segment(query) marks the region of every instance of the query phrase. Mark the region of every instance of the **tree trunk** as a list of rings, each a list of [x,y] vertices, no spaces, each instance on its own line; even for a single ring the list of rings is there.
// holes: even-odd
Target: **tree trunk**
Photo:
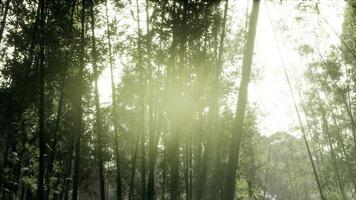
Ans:
[[[47,192],[46,190],[47,197],[46,197],[48,200],[50,193],[50,178],[53,172],[53,166],[56,156],[57,147],[57,143],[59,139],[59,134],[61,127],[61,123],[64,104],[64,89],[66,84],[67,72],[68,67],[71,57],[72,56],[70,56],[72,52],[68,50],[65,54],[64,66],[62,70],[60,82],[59,97],[57,111],[57,117],[55,123],[55,127],[51,144],[50,145],[50,151],[48,161],[47,163],[48,167],[47,166],[46,180]],[[76,1],[77,0],[74,0],[74,1],[68,4],[69,8],[68,10],[70,14],[70,29],[69,40],[72,41],[73,21],[74,9]]]
[[[322,116],[322,122],[323,128],[322,128],[327,141],[330,149],[330,152],[332,160],[332,164],[338,185],[343,198],[345,200],[347,199],[347,196],[345,192],[343,184],[341,180],[340,174],[338,166],[336,159],[336,157],[333,146],[331,141],[328,123],[326,116],[326,112],[324,108],[320,97],[318,92],[315,87],[315,91],[317,94],[317,96],[319,104],[319,108],[321,112]]]
[[[116,97],[116,92],[113,73],[113,58],[112,54],[111,35],[109,21],[107,0],[105,1],[106,11],[106,16],[107,32],[107,36],[109,52],[110,77],[111,78],[112,100],[112,109],[114,132],[114,151],[115,155],[116,173],[116,195],[118,200],[122,200],[122,188],[121,167],[120,159],[119,146],[119,137],[118,116],[118,111]]]
[[[45,158],[45,150],[46,146],[45,135],[45,96],[44,92],[45,82],[44,77],[45,79],[44,65],[45,65],[44,61],[45,57],[44,52],[45,20],[45,0],[39,0],[40,14],[40,33],[39,48],[40,46],[39,55],[39,106],[38,110],[39,116],[39,164],[38,185],[37,198],[40,200],[44,200],[45,198],[44,178],[45,168],[44,164]]]
[[[162,177],[162,190],[161,199],[164,200],[165,200],[166,187],[166,183],[167,167],[167,146],[165,146],[163,152],[164,150],[163,155],[163,162],[162,160],[163,164]],[[165,144],[167,144],[166,142]]]
[[[48,199],[50,194],[50,178],[52,174],[53,170],[53,166],[56,154],[56,150],[58,138],[58,133],[60,128],[60,124],[62,115],[62,109],[64,102],[64,91],[65,79],[66,75],[64,74],[67,72],[63,72],[61,80],[60,89],[59,99],[57,111],[57,116],[55,124],[55,128],[54,135],[52,139],[52,140],[49,156],[47,163],[47,167],[46,178],[45,178],[47,190],[46,191],[46,199]]]
[[[236,113],[232,131],[231,135],[231,143],[228,162],[227,167],[223,192],[223,200],[234,200],[235,191],[236,173],[239,157],[239,153],[243,132],[243,127],[245,111],[247,101],[248,85],[250,78],[251,69],[254,46],[256,31],[260,2],[260,0],[254,0],[249,25],[247,40],[245,49],[243,57],[242,74],[239,90],[238,100]]]
[[[91,30],[92,36],[91,34],[92,46],[92,53],[91,51],[93,70],[95,79],[94,94],[95,95],[94,100],[96,112],[95,111],[96,116],[95,125],[97,140],[97,152],[96,152],[99,162],[99,174],[100,190],[100,194],[101,200],[105,200],[105,183],[104,168],[102,140],[102,119],[101,115],[100,102],[98,85],[98,81],[99,75],[97,63],[97,51],[96,47],[95,28],[94,4],[94,0],[90,0],[90,8],[91,26]]]
[[[73,105],[74,103],[75,112],[74,112],[76,123],[76,128],[75,147],[74,168],[73,181],[73,185],[72,200],[77,200],[78,198],[79,179],[80,173],[80,160],[81,140],[83,132],[83,107],[82,103],[83,91],[82,93],[83,87],[83,73],[85,65],[84,61],[84,57],[85,51],[84,52],[85,44],[85,4],[86,0],[82,0],[81,21],[81,29],[79,59],[79,71],[76,78],[77,84],[78,89],[75,95]]]
[[[354,173],[351,166],[350,161],[352,160],[350,156],[346,150],[345,145],[342,134],[342,129],[338,124],[336,115],[333,110],[332,105],[331,107],[329,103],[327,106],[329,107],[331,114],[332,120],[333,118],[333,123],[336,128],[335,133],[336,131],[336,139],[341,147],[342,151],[343,156],[344,154],[346,166],[347,167],[349,176],[351,179],[352,184],[354,188],[354,191],[356,191],[356,185]],[[326,95],[327,94],[324,88],[323,87],[323,91]],[[330,101],[329,97],[328,100],[329,101]]]
[[[139,134],[140,150],[140,156],[141,160],[140,164],[141,178],[141,199],[144,200],[147,198],[146,189],[146,153],[146,148],[145,141],[146,137],[145,128],[145,109],[146,111],[145,102],[145,92],[146,86],[144,78],[144,74],[145,70],[143,66],[143,62],[142,58],[143,54],[142,43],[143,38],[142,37],[142,31],[140,25],[140,5],[138,0],[136,0],[136,20],[138,37],[137,40],[137,50],[138,56],[137,58],[136,69],[139,70],[139,77],[141,84],[140,83],[139,93],[138,108],[139,106],[138,116],[139,120],[138,121],[139,130],[140,136]]]
[[[326,200],[326,198],[324,196],[324,195],[321,183],[319,179],[318,173],[312,156],[310,148],[309,143],[306,136],[306,132],[303,125],[302,124],[301,116],[300,116],[295,102],[294,101],[294,106],[298,116],[298,120],[301,127],[302,135],[304,141],[306,146],[310,162],[311,162],[312,167],[314,176],[317,183],[318,188],[321,200]],[[301,100],[302,109],[304,113],[305,115],[306,113],[306,108],[304,104],[302,98]],[[309,130],[310,132],[311,130],[311,128],[309,123],[308,120],[306,120],[307,126]],[[288,83],[289,85],[289,82]]]
[[[62,190],[60,196],[60,200],[65,199],[63,200],[68,200],[68,195],[70,184],[70,180],[72,168],[73,153],[74,147],[75,137],[76,139],[75,135],[72,136],[75,136],[71,139],[71,143],[70,147],[68,161],[65,170],[64,174],[63,185]]]
[[[219,43],[219,47],[217,61],[215,68],[213,71],[213,75],[214,79],[212,87],[212,91],[210,95],[211,101],[209,112],[209,122],[211,131],[208,132],[206,146],[206,150],[203,155],[202,158],[200,169],[198,172],[198,176],[196,196],[196,200],[205,199],[205,195],[207,182],[208,168],[209,168],[208,163],[213,146],[212,141],[212,137],[214,132],[218,131],[217,126],[217,117],[219,110],[219,99],[218,94],[221,69],[223,62],[222,60],[226,30],[226,26],[228,6],[228,0],[226,0],[224,11],[223,21],[221,30],[222,30],[220,39]]]
[[[341,129],[341,128],[338,124],[336,120],[336,116],[335,116],[334,112],[332,112],[332,116],[334,125],[336,128],[336,138],[338,142],[341,146],[342,150],[342,154],[343,153],[345,158],[345,162],[347,166],[349,177],[351,178],[352,184],[354,188],[354,191],[356,191],[356,184],[355,180],[356,176],[355,176],[350,163],[352,160],[352,159],[346,150],[342,134]]]
[[[138,145],[139,141],[137,140],[135,145],[133,155],[132,162],[132,166],[130,178],[129,188],[129,192],[128,196],[129,195],[128,199],[131,200],[133,199],[135,183],[135,176],[136,168],[137,158],[137,154],[139,143]]]
[[[174,134],[173,132],[173,136],[171,139],[171,156],[170,167],[171,171],[170,178],[170,199],[173,200],[178,200],[179,198],[179,190],[180,192],[179,182],[179,138],[178,134],[180,133],[180,129],[178,128],[177,127]]]
[[[154,73],[153,68],[151,64],[151,36],[150,23],[149,6],[149,2],[150,1],[146,0],[146,10],[145,8],[146,16],[147,42],[146,40],[148,63],[147,61],[148,73],[149,83],[148,90],[149,90],[148,94],[149,108],[148,112],[149,122],[148,121],[149,129],[148,127],[149,135],[148,141],[149,147],[149,164],[148,162],[149,172],[147,186],[147,200],[151,200],[155,199],[156,192],[155,189],[155,167],[157,155],[157,144],[156,139],[157,131],[155,126],[155,122],[157,119],[157,109],[154,109],[154,99],[155,90],[154,86],[153,73]]]

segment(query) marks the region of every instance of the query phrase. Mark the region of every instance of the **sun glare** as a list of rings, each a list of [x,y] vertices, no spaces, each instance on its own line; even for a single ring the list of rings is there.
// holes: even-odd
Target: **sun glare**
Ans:
[[[287,69],[291,76],[295,88],[299,90],[302,85],[305,68],[305,64],[298,54],[298,47],[294,41],[296,40],[309,42],[315,39],[315,34],[309,30],[315,28],[311,22],[318,20],[319,16],[310,14],[306,21],[311,24],[304,27],[295,20],[301,14],[294,9],[295,3],[285,3],[283,6],[266,2],[261,4],[260,16],[256,38],[254,68],[260,73],[259,79],[254,81],[250,84],[249,95],[249,102],[257,105],[259,112],[258,117],[260,121],[259,128],[262,134],[267,135],[271,135],[277,132],[287,132],[296,135],[300,134],[294,129],[297,123],[297,117],[295,113],[292,101],[283,70],[281,59],[283,59]],[[343,13],[344,3],[338,4],[328,4],[320,6],[321,14],[327,15],[328,19],[332,19],[331,24],[337,31],[341,31],[341,27],[343,20]],[[109,66],[103,70],[99,80],[99,90],[102,104],[111,104],[111,85]],[[329,34],[324,34],[319,40],[326,41],[323,46],[339,45],[340,41],[330,30]],[[278,27],[285,27],[276,32],[276,39],[275,40],[272,29]],[[280,57],[276,43],[277,38],[280,45],[282,55]],[[239,6],[245,8],[240,11],[246,9],[247,3],[243,1]],[[235,18],[243,16],[243,11],[235,14]],[[268,10],[271,16],[273,27],[270,22],[268,18]],[[120,81],[117,76],[115,82]],[[117,71],[120,77],[121,71]]]

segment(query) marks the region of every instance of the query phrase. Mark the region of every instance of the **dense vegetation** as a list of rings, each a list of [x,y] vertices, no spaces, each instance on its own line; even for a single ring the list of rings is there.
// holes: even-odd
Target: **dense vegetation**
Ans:
[[[346,1],[342,35],[335,32],[341,45],[330,47],[326,50],[308,43],[297,43],[300,57],[306,67],[303,88],[291,84],[292,75],[284,68],[285,75],[299,120],[296,126],[298,137],[281,131],[268,137],[258,129],[257,107],[247,101],[249,81],[258,78],[253,59],[256,34],[264,34],[257,31],[260,7],[284,2],[252,0],[244,18],[231,20],[239,3],[227,0],[167,0],[163,1],[145,0],[2,0],[0,8],[0,199],[64,199],[130,199],[150,200],[157,199],[218,200],[249,199],[272,200],[296,200],[300,199],[347,200],[356,198],[356,124],[355,120],[356,80],[356,0]],[[295,9],[303,13],[319,14],[319,2],[302,1],[296,3]],[[109,73],[111,98],[104,103],[99,80],[103,73]],[[323,26],[330,26],[326,20],[320,17]],[[300,24],[309,22],[301,18],[295,20]]]

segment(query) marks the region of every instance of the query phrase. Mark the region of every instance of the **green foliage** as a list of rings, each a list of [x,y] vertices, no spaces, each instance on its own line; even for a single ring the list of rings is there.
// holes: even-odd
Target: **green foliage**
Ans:
[[[0,24],[5,31],[1,33],[0,92],[0,199],[36,199],[39,181],[39,115],[45,114],[45,151],[44,158],[45,175],[44,180],[47,199],[68,199],[74,187],[75,153],[76,142],[80,140],[79,175],[79,187],[81,199],[99,198],[99,159],[103,161],[107,200],[117,198],[116,185],[119,178],[122,182],[122,199],[196,199],[201,190],[201,200],[212,200],[221,199],[229,156],[232,130],[236,122],[234,97],[239,90],[236,83],[242,76],[240,67],[245,41],[245,19],[238,19],[237,29],[230,21],[232,11],[225,10],[226,1],[185,1],[179,0],[157,1],[132,1],[122,0],[94,1],[95,37],[91,38],[89,5],[91,1],[45,1],[45,24],[43,33],[39,25],[39,6],[37,1],[26,0],[5,0],[0,5]],[[347,197],[354,198],[353,182],[356,163],[355,156],[355,123],[352,119],[354,111],[356,78],[355,61],[351,49],[355,52],[355,8],[349,5],[346,10],[342,38],[345,42],[341,48],[331,46],[327,57],[313,60],[305,76],[310,85],[302,95],[306,107],[307,137],[327,199],[342,199],[341,188],[345,189]],[[258,109],[248,104],[244,122],[235,196],[239,199],[283,199],[318,199],[318,192],[303,140],[285,133],[277,133],[269,137],[263,137],[258,129]],[[113,63],[113,88],[99,87],[104,92],[115,91],[115,101],[101,98],[100,109],[95,109],[95,97],[94,82],[106,79],[111,59]],[[39,111],[40,51],[42,38],[44,43],[44,114]],[[303,57],[318,54],[318,50],[306,43],[297,48]],[[314,12],[317,7],[309,2],[297,2],[296,9],[305,12]],[[102,146],[98,145],[97,111],[101,113]],[[92,52],[94,48],[92,40],[96,42],[98,74],[94,74]],[[306,18],[301,16],[294,19],[300,23],[306,23]],[[326,109],[327,132],[321,105]],[[252,79],[258,79],[258,71],[253,68]],[[335,152],[336,168],[332,161],[331,148]],[[105,11],[107,2],[109,12],[107,22]],[[82,24],[84,27],[84,42],[81,39]],[[84,8],[84,25],[80,22]],[[5,15],[7,1],[9,12]],[[83,115],[78,118],[82,108]]]

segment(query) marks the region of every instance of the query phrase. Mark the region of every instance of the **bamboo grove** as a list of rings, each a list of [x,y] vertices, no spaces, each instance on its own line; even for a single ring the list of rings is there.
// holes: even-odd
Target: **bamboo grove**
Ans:
[[[326,50],[309,42],[291,41],[298,45],[299,58],[306,68],[302,85],[293,85],[293,76],[284,65],[285,75],[299,120],[295,128],[299,135],[294,136],[283,131],[266,137],[258,127],[258,106],[248,103],[248,94],[255,92],[248,89],[250,82],[258,80],[258,67],[254,59],[256,37],[263,33],[258,28],[262,6],[268,11],[268,5],[287,3],[256,0],[248,1],[249,6],[242,18],[232,19],[240,6],[239,1],[223,0],[31,0],[2,0],[0,6],[0,160],[0,199],[36,199],[75,200],[79,199],[124,200],[220,200],[248,199],[265,200],[284,199],[297,200],[302,199],[347,200],[356,198],[356,125],[355,121],[356,55],[356,1],[346,1],[342,33],[333,32],[341,43]],[[295,9],[301,14],[319,16],[318,27],[332,27],[320,14],[319,5],[322,1],[295,2]],[[301,26],[309,23],[301,17],[295,20]],[[111,94],[109,99],[102,95],[104,90]],[[108,83],[105,88],[101,87],[103,79]],[[315,29],[316,39],[321,29]],[[277,48],[282,48],[276,37]],[[277,29],[271,24],[273,31]]]

